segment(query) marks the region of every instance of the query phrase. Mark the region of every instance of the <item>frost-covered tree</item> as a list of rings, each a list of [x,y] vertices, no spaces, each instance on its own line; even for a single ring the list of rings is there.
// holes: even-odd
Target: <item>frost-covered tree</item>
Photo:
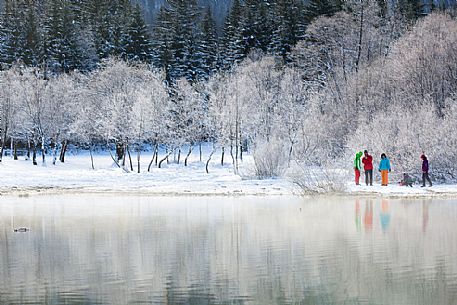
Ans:
[[[18,105],[19,85],[18,79],[19,75],[17,69],[12,69],[0,72],[0,87],[2,94],[0,97],[0,141],[1,145],[0,150],[0,163],[2,159],[8,138],[13,146],[13,139],[16,135],[16,126],[19,122],[17,113],[19,109]]]

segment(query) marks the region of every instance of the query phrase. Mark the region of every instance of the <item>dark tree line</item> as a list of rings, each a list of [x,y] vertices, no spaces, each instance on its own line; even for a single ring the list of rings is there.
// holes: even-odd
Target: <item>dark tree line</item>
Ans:
[[[255,50],[274,55],[283,63],[291,62],[289,54],[294,45],[304,38],[307,25],[314,19],[322,15],[330,16],[344,8],[344,0],[311,0],[305,3],[301,0],[234,0],[222,26],[218,29],[211,10],[200,7],[195,0],[169,0],[167,5],[161,8],[151,28],[146,25],[141,8],[128,0],[4,0],[3,10],[0,20],[0,64],[4,70],[18,62],[27,66],[37,66],[46,72],[57,74],[77,70],[85,72],[94,70],[102,60],[115,56],[133,62],[151,63],[165,71],[167,80],[185,78],[192,82],[206,79],[215,72],[222,69],[227,70],[243,60],[250,53]],[[439,3],[431,1],[429,6],[418,0],[398,0],[399,11],[406,19],[415,20],[425,13],[440,7]],[[378,0],[382,13],[387,15],[387,1]]]
[[[6,69],[18,62],[28,66],[37,66],[51,73],[64,73],[76,70],[85,71],[93,70],[101,60],[113,56],[121,57],[126,60],[139,61],[150,61],[152,52],[149,31],[143,20],[141,9],[137,6],[133,6],[129,0],[5,0],[0,25],[0,60],[2,68]]]

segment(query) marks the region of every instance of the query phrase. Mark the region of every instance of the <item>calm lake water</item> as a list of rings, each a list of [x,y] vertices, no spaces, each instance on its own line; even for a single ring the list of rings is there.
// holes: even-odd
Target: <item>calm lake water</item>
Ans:
[[[384,304],[388,305],[421,304],[428,305],[457,304],[457,200],[407,200],[328,198],[308,199],[289,197],[161,197],[110,195],[56,195],[23,197],[0,196],[0,304],[265,304]],[[23,233],[13,232],[17,227],[28,227],[30,231]]]

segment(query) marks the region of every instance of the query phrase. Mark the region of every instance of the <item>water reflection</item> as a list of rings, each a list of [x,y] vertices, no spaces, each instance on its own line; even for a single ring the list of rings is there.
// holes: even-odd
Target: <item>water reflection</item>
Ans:
[[[228,304],[389,304],[404,305],[455,304],[457,295],[457,234],[455,227],[457,216],[457,203],[444,201],[353,200],[322,198],[318,199],[249,197],[231,198],[164,198],[103,196],[48,196],[25,198],[0,198],[0,304]],[[31,231],[21,234],[12,232],[13,226],[29,226]],[[360,234],[363,220],[363,230],[371,234]]]
[[[361,230],[361,219],[360,204],[360,200],[358,199],[356,199],[355,206],[355,222],[357,231],[360,232]]]
[[[373,201],[371,200],[367,200],[365,205],[364,224],[365,231],[369,232],[370,231],[372,230],[373,224]]]
[[[389,203],[388,199],[382,199],[381,202],[381,206],[380,221],[383,233],[384,231],[385,233],[388,228],[390,223],[390,218],[391,218],[390,214]]]
[[[428,200],[423,200],[422,203],[422,231],[425,233],[427,229],[429,218],[429,204]]]

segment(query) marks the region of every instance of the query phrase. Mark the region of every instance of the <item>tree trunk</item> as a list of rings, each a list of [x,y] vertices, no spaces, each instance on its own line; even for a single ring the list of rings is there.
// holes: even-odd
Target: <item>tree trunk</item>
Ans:
[[[156,142],[154,145],[154,150],[152,158],[148,166],[148,171],[149,173],[152,166],[152,165],[155,161],[155,165],[157,166],[158,160],[158,145]]]
[[[109,149],[110,155],[112,159],[118,167],[123,169],[124,172],[129,173],[125,168],[120,165],[118,160],[116,160],[116,159],[113,155],[111,151],[111,149],[110,151]]]
[[[31,148],[31,144],[29,139],[27,139],[27,160],[30,160],[30,154]]]
[[[4,151],[4,141],[2,141],[0,149],[0,162],[2,162],[3,155]]]
[[[180,149],[179,147],[178,152],[177,164],[180,164],[181,151],[181,147]]]
[[[232,159],[232,164],[235,165],[235,160],[233,152],[233,144],[231,144],[230,147],[230,155]]]
[[[291,142],[290,148],[289,150],[288,163],[288,167],[290,167],[291,159],[293,151],[294,142]]]
[[[44,164],[46,163],[46,159],[44,158],[46,158],[45,149],[45,145],[44,141],[45,143],[44,137],[42,137],[41,145],[42,157],[42,163]]]
[[[205,166],[206,172],[208,175],[209,173],[209,162],[211,161],[212,157],[215,152],[215,150],[214,145],[211,153],[206,163],[206,168]]]
[[[154,150],[155,158],[155,164],[157,167],[158,163],[158,158],[159,146],[157,142],[155,145],[155,152]]]
[[[33,147],[32,158],[33,165],[37,165],[36,154],[36,148],[37,144],[36,146],[35,140],[33,143]]]
[[[235,127],[235,157],[236,169],[237,167],[238,160],[239,154],[239,129],[238,116],[237,114],[237,119]]]
[[[158,165],[158,168],[161,168],[162,163],[166,160],[168,160],[168,157],[175,151],[173,150],[167,154],[166,157],[165,157],[161,160],[160,161]]]
[[[122,167],[125,167],[126,159],[126,147],[125,145],[121,146],[123,147],[122,152]]]
[[[224,161],[225,151],[225,147],[222,147],[221,150],[222,150],[221,157],[221,166],[224,166]]]
[[[57,158],[57,154],[58,142],[59,144],[58,140],[58,137],[56,137],[56,139],[54,143],[53,154],[53,162],[52,162],[54,166],[56,163]]]
[[[10,139],[10,158],[14,158],[13,157],[14,141],[12,137]]]
[[[133,170],[133,165],[131,156],[130,151],[127,143],[126,148],[128,155],[130,167],[130,168],[133,173],[134,168]]]
[[[357,57],[355,65],[355,69],[357,73],[358,71],[359,66],[362,50],[363,30],[364,18],[364,4],[362,0],[360,3],[361,4],[360,23],[359,31]]]
[[[4,152],[4,148],[6,140],[7,132],[7,128],[5,128],[5,130],[3,132],[1,141],[0,154],[0,162],[2,162],[2,160]]]
[[[118,162],[124,159],[125,150],[124,145],[125,144],[121,143],[117,142],[116,145],[116,157]]]
[[[140,146],[138,146],[137,155],[137,165],[138,173],[142,172],[141,171],[140,168],[140,159],[141,151]]]
[[[93,153],[93,145],[91,144],[89,148],[91,161],[91,165],[93,170],[95,170],[94,166]]]
[[[66,140],[64,141],[63,141],[60,153],[60,155],[59,159],[61,163],[64,163],[65,161],[65,156],[68,144],[68,141]]]
[[[18,160],[17,151],[17,144],[15,141],[14,146],[14,160]]]
[[[193,148],[192,144],[189,148],[188,154],[187,155],[185,159],[184,165],[187,166],[188,163],[188,159],[193,149]]]
[[[200,141],[199,146],[199,159],[201,163],[202,161],[202,144]]]

